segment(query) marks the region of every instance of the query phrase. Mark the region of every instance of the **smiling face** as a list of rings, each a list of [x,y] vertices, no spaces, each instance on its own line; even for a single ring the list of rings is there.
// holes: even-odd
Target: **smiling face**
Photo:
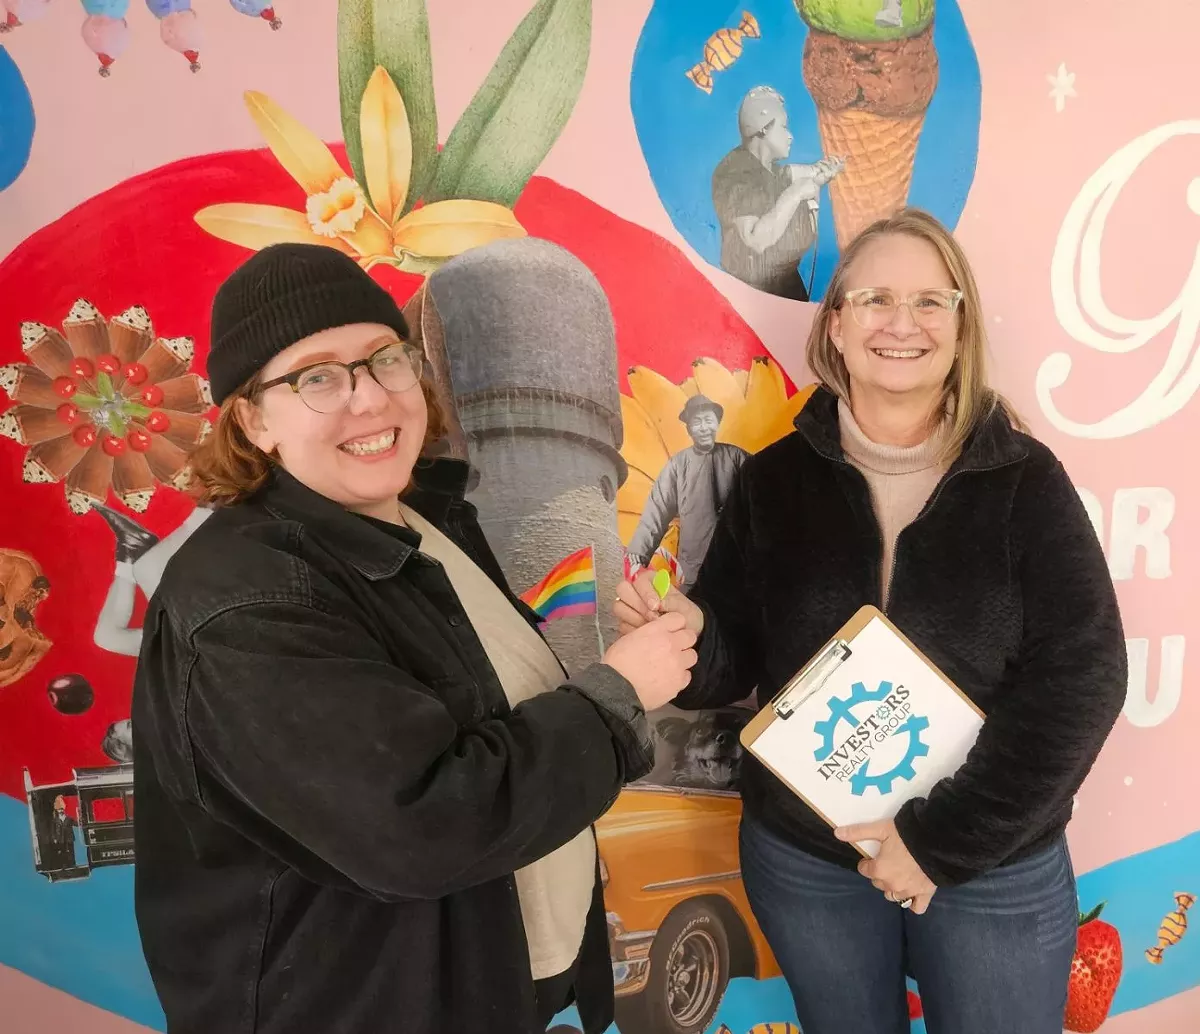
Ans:
[[[934,404],[953,366],[958,342],[959,322],[958,312],[915,314],[905,305],[897,306],[891,319],[877,329],[864,328],[849,299],[840,309],[830,313],[829,335],[846,364],[852,400],[867,402],[880,395],[907,396]],[[957,288],[937,248],[929,241],[896,232],[869,242],[846,270],[844,287],[847,295],[869,288],[902,300],[926,291],[949,291]],[[872,295],[858,295],[864,306],[871,303]]]
[[[710,409],[703,409],[694,414],[687,423],[688,432],[697,448],[708,449],[714,445],[719,426],[719,422],[715,412]]]
[[[239,421],[251,443],[266,453],[276,452],[280,465],[307,487],[353,511],[393,522],[399,518],[397,496],[408,484],[425,439],[429,412],[419,383],[404,391],[388,392],[363,367],[355,371],[355,389],[346,406],[329,413],[315,412],[285,383],[263,391],[256,405],[242,399],[238,409]],[[261,371],[264,383],[318,363],[333,361],[349,364],[368,357],[396,338],[395,332],[380,324],[355,324],[322,331],[296,343],[274,357]]]

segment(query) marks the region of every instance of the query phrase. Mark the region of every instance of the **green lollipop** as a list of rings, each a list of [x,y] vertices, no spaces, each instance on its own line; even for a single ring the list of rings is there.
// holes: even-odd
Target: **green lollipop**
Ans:
[[[652,583],[654,588],[660,599],[664,599],[668,592],[671,586],[671,580],[668,571],[660,569],[655,572]]]

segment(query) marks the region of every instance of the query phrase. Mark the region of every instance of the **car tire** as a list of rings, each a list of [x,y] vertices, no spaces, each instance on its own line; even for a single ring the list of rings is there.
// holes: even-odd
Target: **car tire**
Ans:
[[[649,980],[644,990],[636,996],[616,999],[617,1024],[621,1034],[704,1034],[716,1013],[730,979],[730,952],[728,935],[721,915],[702,900],[681,904],[662,923],[651,946]]]

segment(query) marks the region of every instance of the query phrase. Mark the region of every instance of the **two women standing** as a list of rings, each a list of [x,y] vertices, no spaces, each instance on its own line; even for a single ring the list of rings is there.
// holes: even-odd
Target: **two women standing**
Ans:
[[[323,246],[279,245],[258,253],[223,284],[214,306],[209,370],[221,417],[195,462],[200,500],[218,508],[169,563],[146,616],[132,712],[137,737],[136,906],[145,952],[172,1034],[443,1034],[450,1031],[532,1034],[575,1001],[588,1034],[600,1034],[612,1020],[613,990],[593,823],[653,760],[645,713],[670,701],[697,709],[736,703],[756,688],[763,705],[861,604],[874,601],[988,716],[963,768],[877,828],[834,831],[751,757],[742,766],[742,865],[747,894],[791,988],[805,1034],[906,1033],[905,974],[919,980],[930,1034],[1060,1034],[1078,907],[1064,836],[1073,798],[1114,723],[1125,695],[1126,655],[1114,591],[1091,524],[1062,466],[986,383],[984,317],[966,256],[936,221],[910,210],[871,227],[846,250],[811,329],[808,363],[821,383],[788,437],[744,462],[692,592],[658,599],[645,572],[621,587],[615,608],[624,634],[599,663],[568,679],[505,581],[465,497],[466,465],[421,457],[441,425],[425,362],[393,300],[349,258]],[[880,839],[878,857],[862,862],[848,840]]]

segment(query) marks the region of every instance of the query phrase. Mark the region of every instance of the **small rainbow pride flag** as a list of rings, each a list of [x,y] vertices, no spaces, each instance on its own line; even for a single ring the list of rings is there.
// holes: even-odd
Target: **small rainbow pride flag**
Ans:
[[[590,545],[563,559],[539,582],[519,597],[540,615],[543,623],[570,616],[597,613],[597,588],[593,549]]]

